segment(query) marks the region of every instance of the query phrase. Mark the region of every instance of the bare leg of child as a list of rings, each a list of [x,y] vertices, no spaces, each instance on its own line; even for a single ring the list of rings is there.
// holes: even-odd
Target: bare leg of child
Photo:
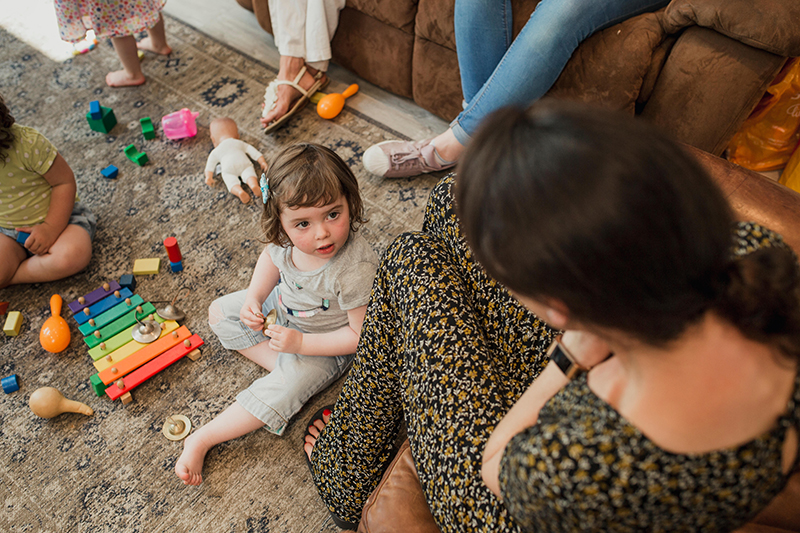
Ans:
[[[88,232],[78,225],[69,224],[45,255],[35,255],[21,261],[9,284],[37,283],[58,280],[75,274],[87,267],[91,259],[92,251],[91,239]],[[24,250],[21,246],[17,245],[24,255]],[[0,251],[5,256],[4,252]]]
[[[114,87],[137,86],[145,83],[145,77],[142,72],[135,39],[132,35],[120,37],[113,37],[112,42],[119,58],[123,66],[123,70],[115,71],[108,73],[106,77],[107,86]]]
[[[148,30],[148,36],[137,43],[137,47],[141,50],[148,51],[162,55],[169,55],[172,51],[171,47],[167,44],[163,18],[159,13],[159,21],[153,27]]]
[[[184,442],[184,449],[175,466],[175,474],[187,485],[198,485],[202,483],[202,471],[205,455],[213,446],[244,435],[263,427],[264,423],[244,409],[240,404],[234,403],[209,423],[187,437]]]
[[[5,235],[0,234],[0,255],[3,259],[0,263],[0,289],[4,288],[10,285],[13,278],[20,265],[26,258],[26,254],[24,248],[18,244],[15,240]]]

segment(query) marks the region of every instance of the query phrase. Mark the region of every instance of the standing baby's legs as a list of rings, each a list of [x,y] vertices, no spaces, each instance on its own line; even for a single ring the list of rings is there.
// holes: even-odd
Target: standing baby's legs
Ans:
[[[91,259],[92,251],[91,237],[88,232],[80,226],[70,223],[45,255],[35,255],[20,262],[13,276],[8,284],[36,283],[58,280],[75,274],[87,267]],[[14,243],[17,247],[24,257],[26,253],[22,247]],[[0,252],[6,257],[4,249],[0,248]],[[18,255],[10,255],[9,257],[18,257]],[[0,267],[0,271],[6,267]]]
[[[240,437],[264,426],[264,423],[244,409],[239,403],[234,403],[209,423],[187,437],[184,442],[184,449],[175,466],[176,475],[187,485],[198,485],[202,483],[202,469],[206,453],[215,445]]]
[[[137,43],[139,49],[162,55],[169,55],[172,51],[171,47],[167,44],[163,18],[159,13],[159,20],[148,32],[148,36]]]
[[[132,35],[112,38],[112,43],[123,66],[123,70],[111,72],[106,76],[106,83],[111,87],[137,86],[146,82],[145,77],[141,69],[141,65],[138,55],[138,49],[149,51],[163,55],[171,54],[172,50],[166,42],[166,38],[163,17],[159,13],[159,20],[148,32],[148,36],[138,43]]]
[[[133,34],[121,37],[113,37],[112,40],[113,45],[122,64],[123,70],[115,71],[108,73],[106,77],[107,86],[114,87],[137,86],[145,83],[145,77],[142,71],[137,49],[137,45]]]

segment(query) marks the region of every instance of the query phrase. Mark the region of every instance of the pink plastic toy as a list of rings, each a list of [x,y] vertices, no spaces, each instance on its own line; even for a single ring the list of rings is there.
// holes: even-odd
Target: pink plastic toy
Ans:
[[[162,119],[162,129],[166,137],[173,140],[196,136],[197,128],[195,120],[199,113],[197,112],[191,112],[188,108],[184,108],[179,111],[166,115]]]

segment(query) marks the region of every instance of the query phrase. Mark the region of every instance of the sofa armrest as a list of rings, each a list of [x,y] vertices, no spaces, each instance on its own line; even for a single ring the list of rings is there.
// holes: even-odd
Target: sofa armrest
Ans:
[[[359,533],[440,533],[423,494],[410,449],[408,440],[405,440],[394,459],[386,471],[380,483],[365,504],[358,530]]]

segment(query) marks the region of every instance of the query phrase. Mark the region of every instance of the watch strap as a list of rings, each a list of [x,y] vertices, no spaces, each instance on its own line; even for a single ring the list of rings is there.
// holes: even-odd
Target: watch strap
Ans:
[[[548,352],[550,357],[550,360],[554,362],[568,379],[571,380],[580,373],[589,371],[588,369],[580,365],[574,361],[571,355],[561,343],[558,339],[552,343]]]

